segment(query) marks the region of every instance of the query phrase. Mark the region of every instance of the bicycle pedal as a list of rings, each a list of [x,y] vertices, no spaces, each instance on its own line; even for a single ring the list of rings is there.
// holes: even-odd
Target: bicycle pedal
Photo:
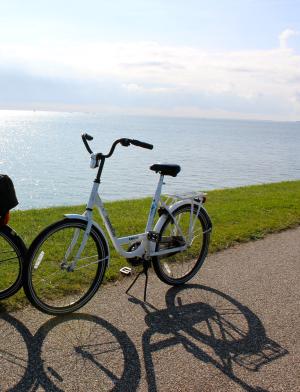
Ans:
[[[120,270],[121,273],[126,275],[130,275],[132,273],[132,269],[130,267],[124,266],[126,267],[122,267]]]

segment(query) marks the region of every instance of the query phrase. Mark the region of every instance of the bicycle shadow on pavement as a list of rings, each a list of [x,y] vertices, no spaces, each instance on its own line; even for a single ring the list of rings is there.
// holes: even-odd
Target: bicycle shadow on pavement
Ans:
[[[136,348],[125,332],[119,330],[102,318],[86,314],[79,313],[61,317],[52,318],[40,327],[33,337],[30,332],[22,323],[7,313],[2,313],[0,317],[0,367],[5,377],[0,377],[0,391],[36,391],[41,387],[47,391],[65,391],[69,390],[84,391],[91,390],[136,391],[141,377],[141,366]]]
[[[34,375],[34,352],[30,349],[32,342],[32,334],[25,326],[25,325],[5,311],[5,308],[0,305],[0,391],[27,391],[32,384]]]
[[[207,363],[220,371],[246,391],[265,391],[259,387],[253,387],[242,379],[246,369],[250,372],[258,372],[260,368],[285,355],[289,352],[267,336],[266,331],[261,321],[251,310],[228,295],[210,287],[194,284],[178,287],[173,287],[167,291],[166,298],[167,309],[152,312],[145,304],[143,306],[147,313],[145,320],[148,327],[142,338],[148,390],[153,391],[161,390],[164,381],[160,382],[159,378],[169,372],[175,390],[177,385],[182,385],[182,380],[187,380],[186,369],[190,374],[200,389],[203,377],[203,390],[213,387],[208,379],[204,380],[207,372]],[[245,370],[240,373],[239,368]]]

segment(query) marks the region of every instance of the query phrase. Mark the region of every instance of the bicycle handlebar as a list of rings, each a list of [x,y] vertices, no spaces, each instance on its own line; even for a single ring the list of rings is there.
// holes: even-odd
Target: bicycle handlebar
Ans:
[[[132,144],[139,147],[148,149],[152,150],[153,149],[153,145],[151,144],[150,144],[143,142],[142,142],[138,140],[132,139],[130,140],[131,144]]]
[[[83,142],[88,152],[91,154],[93,153],[87,141],[89,141],[93,140],[93,137],[89,135],[86,133],[85,133],[81,135]]]
[[[103,157],[104,158],[108,158],[112,155],[114,151],[116,146],[120,143],[123,146],[127,147],[131,144],[132,144],[139,147],[148,149],[152,150],[153,149],[153,145],[148,143],[143,142],[138,140],[125,138],[123,138],[115,141],[112,145],[110,150],[108,154],[105,155],[101,153],[98,153],[97,156],[99,158]],[[85,133],[81,135],[83,142],[87,150],[90,154],[94,154],[90,147],[88,143],[88,141],[94,140],[92,136],[86,133]]]

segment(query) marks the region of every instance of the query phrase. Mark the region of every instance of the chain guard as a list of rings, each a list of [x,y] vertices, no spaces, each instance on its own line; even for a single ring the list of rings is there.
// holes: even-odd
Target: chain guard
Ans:
[[[132,265],[133,266],[137,266],[142,264],[143,263],[143,259],[139,257],[135,257],[131,258],[127,258],[128,263]],[[138,241],[138,242],[133,243],[128,249],[127,251],[130,252],[135,250],[140,246],[141,242]]]

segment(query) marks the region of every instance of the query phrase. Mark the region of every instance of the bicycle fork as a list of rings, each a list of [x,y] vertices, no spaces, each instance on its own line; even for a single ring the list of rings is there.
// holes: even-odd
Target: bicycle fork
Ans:
[[[65,269],[69,272],[73,272],[76,267],[78,260],[79,260],[88,240],[90,233],[92,225],[92,220],[88,218],[86,230],[85,231],[79,248],[71,264],[68,264],[68,259],[72,252],[78,240],[80,233],[80,229],[76,229],[71,242],[65,254],[64,259],[61,264],[61,269]]]

